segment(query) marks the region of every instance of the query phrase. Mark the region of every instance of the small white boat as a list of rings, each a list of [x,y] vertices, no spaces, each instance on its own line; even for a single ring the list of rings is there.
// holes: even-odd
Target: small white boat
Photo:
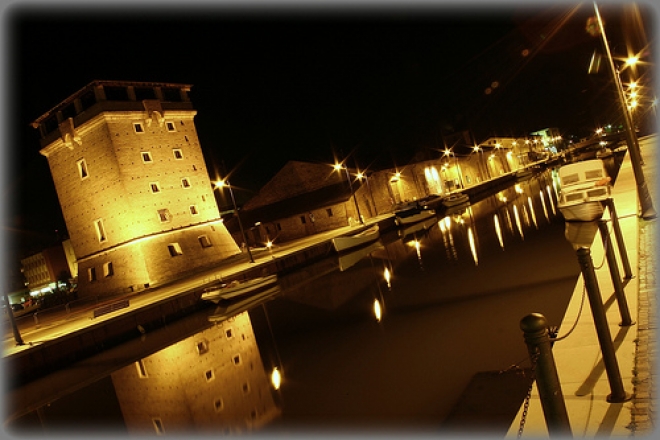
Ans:
[[[226,320],[241,313],[275,298],[280,291],[281,291],[279,286],[275,286],[259,292],[242,299],[238,299],[227,304],[220,305],[217,307],[212,315],[208,316],[208,320],[211,322],[218,322]]]
[[[423,231],[427,231],[434,227],[438,223],[436,218],[432,218],[408,226],[403,228],[399,228],[397,232],[399,237],[404,238],[410,235],[414,235],[417,232]]]
[[[435,216],[435,210],[431,209],[409,208],[409,209],[402,211],[395,212],[396,217],[395,219],[395,223],[400,226],[403,225],[416,223],[430,218]]]
[[[380,240],[355,250],[351,252],[347,252],[342,254],[338,256],[339,267],[340,271],[344,271],[351,267],[364,258],[375,251],[384,248]]]
[[[235,280],[229,283],[224,283],[212,286],[206,288],[201,296],[201,299],[217,303],[222,300],[230,300],[234,298],[249,294],[257,290],[273,284],[277,281],[277,274],[256,278],[245,281],[241,281]]]
[[[447,208],[463,204],[469,203],[469,196],[464,193],[455,193],[447,196],[442,199],[441,203]]]
[[[333,245],[336,251],[340,252],[360,246],[372,242],[379,238],[379,225],[375,225],[354,235],[336,237],[332,239]]]
[[[517,181],[527,180],[528,179],[532,177],[533,173],[534,172],[529,169],[523,169],[515,171],[515,177]]]
[[[611,197],[610,179],[606,172],[602,159],[592,159],[563,166],[559,169],[560,187],[560,193],[558,207],[566,221],[593,221],[602,217],[603,213],[603,202]]]

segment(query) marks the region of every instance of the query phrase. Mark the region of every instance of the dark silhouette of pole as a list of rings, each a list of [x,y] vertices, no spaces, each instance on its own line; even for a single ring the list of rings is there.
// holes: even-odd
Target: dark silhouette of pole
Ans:
[[[641,155],[635,132],[628,115],[628,111],[618,71],[615,66],[607,40],[602,20],[596,3],[594,1],[594,7],[599,27],[611,72],[616,87],[620,105],[622,110],[626,135],[626,140],[637,185],[637,192],[641,208],[641,217],[646,220],[656,218],[657,214],[654,209],[648,188],[643,174]]]
[[[619,252],[624,270],[624,279],[631,280],[633,276],[630,263],[627,255],[625,243],[618,219],[618,216],[616,212],[614,201],[612,198],[607,198],[604,202],[610,213],[610,217],[615,235]]]
[[[5,288],[3,295],[5,306],[13,333],[15,341],[16,341],[16,345],[20,346],[25,345],[19,330],[17,326],[9,300],[6,289]]]
[[[345,170],[351,196],[352,197],[355,204],[356,209],[358,218],[360,224],[364,224],[362,217],[360,213],[359,206],[354,192],[353,191],[352,183],[350,177],[349,173],[348,168],[341,165],[341,164],[337,164],[333,167],[340,172],[341,168]]]
[[[365,178],[367,186],[373,206],[374,206],[374,214],[378,216],[378,212],[377,208],[370,185],[368,176],[366,172],[364,173],[360,173],[358,174],[358,178],[361,182],[361,175]]]
[[[635,323],[631,318],[624,291],[623,290],[623,286],[618,267],[611,240],[609,238],[607,223],[607,221],[600,219],[598,223],[602,241],[605,252],[608,265],[610,272],[612,282],[615,289],[615,295],[621,316],[622,319],[621,326],[629,326]]]
[[[240,217],[236,203],[231,185],[228,181],[220,181],[215,185],[218,187],[228,186],[230,194],[235,213],[239,224],[239,226],[244,243],[245,243],[250,262],[253,263],[255,262],[249,246]]]
[[[524,333],[524,339],[533,362],[534,374],[548,430],[550,435],[572,435],[567,412],[555,364],[545,316],[538,313],[533,313],[521,319],[520,326]]]
[[[585,247],[580,247],[577,251],[578,260],[584,281],[602,354],[603,361],[606,371],[611,390],[611,394],[607,396],[607,402],[616,403],[627,401],[631,399],[631,395],[624,391],[622,381],[608,324],[604,310],[601,294],[599,289],[591,256],[591,250]]]

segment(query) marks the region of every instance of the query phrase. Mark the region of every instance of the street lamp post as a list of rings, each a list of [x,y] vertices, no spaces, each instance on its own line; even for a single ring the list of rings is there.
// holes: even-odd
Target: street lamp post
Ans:
[[[360,172],[355,176],[361,181],[363,177],[365,178],[368,190],[369,191],[373,206],[374,206],[374,211],[375,215],[378,215],[377,208],[370,185],[367,173]]]
[[[335,171],[336,169],[339,173],[342,168],[346,171],[346,174],[349,185],[350,192],[355,204],[359,222],[362,224],[364,224],[362,217],[360,213],[359,206],[354,192],[353,191],[352,183],[350,177],[349,172],[347,167],[342,166],[342,164],[338,163],[334,165]]]
[[[229,182],[220,180],[215,183],[216,188],[228,187],[232,201],[234,209],[239,225],[242,237],[246,247],[250,262],[253,263],[255,262],[250,249],[242,224],[238,210],[235,200],[232,188]]]
[[[641,155],[634,130],[631,124],[625,98],[618,73],[613,60],[610,50],[602,20],[596,3],[594,1],[594,7],[605,50],[613,79],[616,85],[619,101],[624,117],[624,123],[626,130],[626,140],[631,157],[631,161],[637,185],[637,192],[641,207],[641,217],[646,220],[653,219],[657,216],[652,203],[641,165]]]

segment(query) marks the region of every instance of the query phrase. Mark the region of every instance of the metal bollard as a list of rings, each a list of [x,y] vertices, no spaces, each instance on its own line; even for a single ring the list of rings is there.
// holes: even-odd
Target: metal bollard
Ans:
[[[621,316],[622,319],[621,326],[629,326],[634,324],[630,315],[618,267],[611,241],[608,236],[607,222],[602,219],[598,221],[598,225],[600,232],[613,285],[615,289],[615,295]]]
[[[612,222],[619,251],[624,271],[624,279],[632,279],[633,276],[630,264],[625,247],[625,243],[618,219],[613,198],[607,198],[604,202],[610,213],[610,218]]]
[[[600,292],[594,270],[590,249],[582,247],[577,250],[577,255],[589,300],[600,346],[603,360],[611,390],[611,394],[607,396],[607,401],[613,403],[618,403],[630,400],[632,396],[624,391],[621,377],[604,309]]]
[[[571,435],[571,430],[567,412],[557,373],[548,332],[546,318],[541,314],[533,313],[521,319],[520,326],[524,333],[524,338],[530,355],[535,361],[535,377],[548,430],[551,435]]]

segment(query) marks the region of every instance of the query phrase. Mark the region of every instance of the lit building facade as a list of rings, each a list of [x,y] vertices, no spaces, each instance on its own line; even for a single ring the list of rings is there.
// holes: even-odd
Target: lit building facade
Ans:
[[[93,81],[32,123],[41,133],[41,154],[47,158],[78,265],[78,290],[80,296],[127,293],[179,278],[240,252],[221,220],[194,123],[195,111],[189,99],[190,84]]]
[[[30,296],[35,296],[50,293],[57,288],[57,282],[63,278],[65,282],[71,277],[70,267],[68,263],[66,254],[63,246],[54,246],[27,257],[21,260],[21,270],[26,281],[26,286],[29,290]]]

